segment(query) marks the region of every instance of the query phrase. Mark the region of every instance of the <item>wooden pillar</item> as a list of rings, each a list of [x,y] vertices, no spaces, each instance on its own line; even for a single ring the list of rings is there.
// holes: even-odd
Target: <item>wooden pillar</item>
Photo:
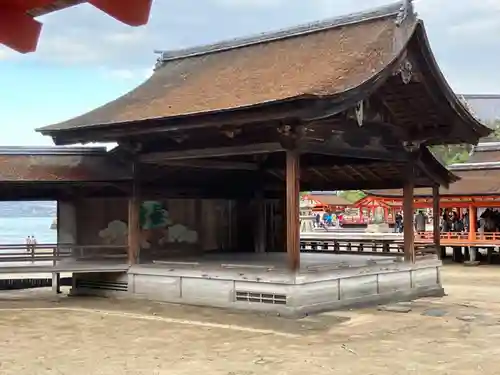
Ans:
[[[286,153],[286,247],[288,255],[289,265],[290,269],[294,271],[300,269],[300,250],[299,199],[300,189],[299,185],[300,161],[300,154],[294,150],[287,150]]]
[[[469,240],[471,241],[475,241],[476,239],[477,225],[477,207],[471,204],[470,206],[469,204]]]
[[[254,247],[256,253],[262,253],[266,252],[266,230],[267,226],[266,219],[265,202],[264,197],[262,191],[258,191],[255,198],[254,207],[255,212],[254,223]]]
[[[433,196],[433,234],[434,244],[436,249],[436,253],[441,259],[440,231],[440,200],[439,185],[435,185],[432,190]]]
[[[128,261],[130,265],[136,264],[138,260],[140,248],[140,213],[141,201],[139,191],[139,179],[137,163],[134,162],[133,167],[133,176],[132,189],[128,204]]]
[[[404,237],[404,257],[405,261],[415,262],[414,235],[414,164],[413,160],[409,160],[406,175],[406,181],[403,190],[403,215],[404,231],[403,229]]]
[[[61,292],[61,280],[60,273],[56,272],[54,273],[52,273],[52,291],[57,294],[60,294]]]
[[[204,244],[210,243],[213,241],[213,237],[207,239],[207,232],[204,228],[203,204],[203,200],[197,197],[194,201],[194,208],[195,218],[194,222],[195,228],[198,234],[198,240],[196,245],[201,252],[205,251]],[[226,242],[223,233],[217,232],[215,237],[218,244],[224,249]],[[216,217],[213,220],[217,221]],[[141,231],[140,224],[139,224],[139,228]],[[139,207],[139,213],[140,211],[140,205]]]

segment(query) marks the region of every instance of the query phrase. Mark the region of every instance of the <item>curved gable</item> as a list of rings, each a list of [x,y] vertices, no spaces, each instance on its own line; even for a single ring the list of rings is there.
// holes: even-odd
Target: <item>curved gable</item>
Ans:
[[[112,141],[113,131],[143,133],[154,126],[166,129],[199,126],[208,118],[218,126],[231,124],[237,115],[239,123],[257,123],[269,113],[274,112],[272,119],[278,121],[293,121],[307,123],[313,120],[331,118],[353,108],[361,101],[371,102],[374,97],[389,114],[382,120],[394,126],[401,139],[427,145],[453,143],[474,143],[490,133],[489,129],[478,122],[450,89],[436,63],[429,45],[423,24],[413,12],[410,0],[371,11],[310,24],[255,37],[235,40],[186,50],[163,53],[151,78],[135,89],[118,99],[79,117],[40,129],[43,134],[53,136],[57,143],[101,141],[104,133]],[[282,104],[288,104],[287,111],[277,112]],[[260,111],[260,117],[249,116],[250,111]]]

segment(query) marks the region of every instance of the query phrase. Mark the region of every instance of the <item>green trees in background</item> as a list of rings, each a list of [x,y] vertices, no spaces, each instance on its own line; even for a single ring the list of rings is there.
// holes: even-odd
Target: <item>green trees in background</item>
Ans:
[[[363,191],[357,190],[353,190],[351,191],[343,191],[339,193],[339,197],[340,196],[350,202],[353,203],[365,197],[366,195]]]
[[[431,151],[435,154],[435,156],[447,165],[466,162],[468,160],[470,151],[471,151],[472,147],[471,145],[463,144],[453,145],[437,146],[431,147]],[[488,141],[496,141],[500,140],[500,120],[497,120],[492,123],[488,124],[495,131],[487,138],[480,140],[485,142]]]
[[[469,154],[473,146],[466,144],[460,144],[458,145],[452,145],[434,146],[430,148],[432,152],[438,160],[442,161],[446,165],[465,162],[469,159]]]
[[[468,162],[467,161],[473,145],[463,144],[456,145],[434,146],[430,148],[435,156],[446,165]],[[339,192],[339,195],[350,202],[353,203],[366,196],[365,192],[358,190],[354,190],[352,191],[345,191]],[[495,131],[487,138],[481,140],[482,142],[493,141],[500,141],[500,119],[488,124]],[[308,192],[302,192],[301,196],[310,194]]]
[[[467,162],[470,153],[472,149],[472,145],[464,144],[457,145],[434,146],[430,148],[434,155],[446,165]],[[340,196],[353,203],[367,195],[363,192],[358,190],[352,191],[344,191],[339,193]],[[486,125],[488,125],[495,130],[489,137],[481,140],[482,142],[495,141],[500,141],[500,119]]]
[[[491,125],[489,126],[494,129],[494,131],[490,136],[485,139],[485,141],[499,141],[500,139],[500,119],[499,119],[487,125]]]

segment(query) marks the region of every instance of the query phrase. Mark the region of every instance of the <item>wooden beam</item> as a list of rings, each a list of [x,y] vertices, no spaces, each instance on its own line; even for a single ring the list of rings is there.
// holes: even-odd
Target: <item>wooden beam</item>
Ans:
[[[384,99],[380,93],[375,93],[373,94],[372,95],[372,100],[377,104],[375,104],[378,108],[379,106],[379,111],[384,111],[385,109],[386,114],[389,118],[389,122],[392,124],[398,125],[397,117],[390,106]],[[397,128],[400,129],[402,128]]]
[[[201,169],[233,170],[242,170],[255,171],[259,169],[259,166],[255,163],[235,162],[227,161],[223,161],[205,160],[199,159],[201,160],[191,160],[187,161],[181,160],[172,160],[160,161],[154,164],[176,167],[196,168]]]
[[[436,250],[436,253],[440,259],[441,257],[440,232],[440,200],[439,185],[434,185],[432,189],[433,197],[433,237]]]
[[[426,163],[420,159],[418,159],[417,164],[418,168],[433,182],[438,184],[441,186],[448,187],[448,182],[444,176],[441,176],[437,173],[436,173],[426,166]],[[445,170],[445,167],[443,167],[443,170]]]
[[[361,128],[358,124],[356,119],[350,118],[345,118],[345,116],[341,116],[334,118],[322,121],[317,121],[307,124],[307,134],[312,136],[317,140],[321,139],[328,140],[332,135],[347,140],[351,139],[359,142],[363,140],[369,141],[374,138],[380,138],[381,143],[386,147],[401,147],[401,140],[406,140],[406,134],[402,128],[397,126],[392,122],[387,123],[382,121],[364,120]]]
[[[283,147],[277,142],[273,142],[269,143],[255,144],[241,146],[213,148],[199,149],[193,149],[178,151],[172,151],[144,154],[140,156],[140,162],[145,163],[156,163],[174,160],[183,160],[209,158],[243,155],[253,155],[270,153],[284,151]]]
[[[133,180],[132,193],[129,197],[128,212],[128,260],[130,265],[137,264],[140,250],[140,211],[141,201],[139,187],[140,185],[138,169],[138,164],[134,162],[133,167]]]
[[[273,176],[277,179],[281,181],[283,181],[285,179],[283,175],[282,174],[282,170],[276,170],[268,169],[264,171],[267,173]]]
[[[289,266],[292,271],[297,271],[300,267],[300,229],[299,222],[300,218],[299,213],[299,196],[300,192],[299,188],[300,158],[300,154],[295,150],[287,150],[286,153],[286,248],[289,262]]]
[[[211,127],[237,126],[248,124],[257,125],[273,122],[282,122],[288,119],[294,119],[308,116],[328,105],[325,100],[307,98],[246,108],[195,115],[169,117],[162,119],[152,119],[127,123],[125,128],[121,122],[95,127],[78,128],[61,130],[40,130],[42,134],[54,137],[55,142],[59,145],[77,143],[86,143],[96,141],[114,141],[125,138],[172,132],[184,132],[197,129]]]
[[[141,195],[142,201],[150,200],[165,199],[220,199],[233,200],[244,199],[249,200],[253,199],[254,193],[245,191],[241,192],[236,189],[228,187],[226,190],[213,190],[215,189],[207,190],[166,190],[161,188],[153,189],[141,189]],[[265,199],[276,199],[282,197],[284,192],[281,184],[280,189],[270,190],[265,190]]]
[[[309,168],[312,172],[321,178],[328,182],[331,182],[331,179],[329,178],[324,174],[319,171],[315,168]]]
[[[325,182],[315,181],[313,182],[301,181],[301,191],[329,191],[333,189],[338,190],[384,190],[401,189],[406,182],[401,175],[400,179],[394,180],[386,179],[378,181],[372,181],[368,180],[362,181],[361,180],[355,181],[344,181],[340,180],[335,182],[334,184]],[[428,182],[424,184],[424,181],[414,180],[414,187],[424,187],[428,186]],[[431,203],[427,206],[431,208]]]
[[[384,179],[384,178],[376,174],[370,166],[362,166],[362,165],[359,167],[363,169],[359,172],[359,174],[363,174],[363,173],[371,177],[370,181],[383,181]]]
[[[395,150],[379,150],[369,147],[371,146],[363,147],[353,147],[344,142],[338,142],[340,143],[325,141],[326,142],[310,141],[302,141],[299,146],[300,153],[307,153],[318,154],[341,157],[348,158],[369,159],[373,160],[396,161],[407,161],[408,159],[407,153],[403,151],[399,152]]]
[[[333,165],[330,169],[330,171],[333,171],[334,173],[339,175],[342,176],[342,180],[347,181],[355,181],[355,178],[343,169],[343,168],[336,165]]]
[[[347,165],[345,166],[353,175],[362,180],[366,180],[365,176],[354,168],[352,165]]]
[[[406,171],[406,181],[403,190],[403,202],[404,244],[404,260],[415,263],[414,234],[414,161],[410,160],[408,163]]]

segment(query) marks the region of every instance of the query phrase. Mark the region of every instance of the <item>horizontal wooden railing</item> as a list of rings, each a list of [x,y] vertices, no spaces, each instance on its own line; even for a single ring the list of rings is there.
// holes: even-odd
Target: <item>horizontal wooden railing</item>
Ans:
[[[67,259],[96,261],[101,260],[109,260],[113,259],[122,261],[127,259],[127,246],[103,245],[86,245],[64,244],[38,244],[29,246],[25,244],[0,244],[0,263],[27,262],[32,264],[36,262],[52,262],[54,266],[58,262]]]
[[[364,234],[357,235],[352,232],[352,237],[345,233],[346,236],[340,234],[336,239],[334,233],[331,238],[321,235],[308,234],[305,238],[301,238],[301,251],[306,252],[324,252],[344,254],[377,255],[384,256],[403,256],[403,234],[389,233],[387,235],[379,234],[380,238],[363,239]],[[500,232],[475,233],[461,232],[442,232],[440,235],[440,246],[473,246],[489,248],[500,246]],[[436,253],[436,248],[434,242],[434,233],[431,231],[415,232],[415,251],[418,256],[422,256]]]
[[[347,254],[369,255],[386,256],[403,256],[403,239],[380,239],[376,240],[352,239],[341,239],[311,238],[309,239],[301,239],[300,244],[301,248],[301,252],[328,253]],[[434,244],[419,241],[415,243],[415,251],[417,256],[422,256],[430,254],[435,254],[436,250]]]

